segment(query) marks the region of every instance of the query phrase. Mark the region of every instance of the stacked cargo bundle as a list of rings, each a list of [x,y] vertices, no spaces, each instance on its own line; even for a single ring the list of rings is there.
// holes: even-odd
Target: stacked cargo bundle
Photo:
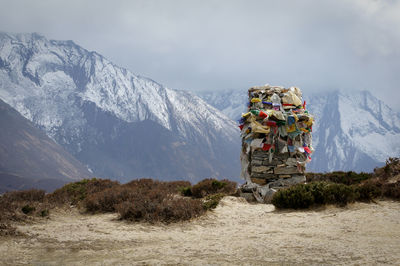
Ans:
[[[274,191],[277,189],[305,181],[305,165],[311,160],[312,146],[312,125],[314,120],[312,115],[310,115],[306,109],[306,104],[302,99],[302,94],[299,88],[293,87],[286,89],[282,87],[265,85],[265,86],[254,87],[250,88],[248,92],[249,100],[247,113],[243,114],[240,123],[242,142],[241,165],[242,163],[242,177],[247,181],[247,185],[257,184],[252,188],[263,186]]]

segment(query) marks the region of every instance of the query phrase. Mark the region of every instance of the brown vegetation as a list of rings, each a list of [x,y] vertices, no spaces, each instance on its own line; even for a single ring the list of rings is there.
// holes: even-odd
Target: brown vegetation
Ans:
[[[209,195],[221,193],[223,194],[230,195],[235,193],[237,189],[237,183],[226,179],[220,181],[215,179],[204,179],[197,184],[192,187],[191,190],[191,194],[196,198],[201,198],[205,197]]]
[[[126,184],[117,186],[89,195],[84,201],[84,205],[87,211],[92,212],[119,212],[120,218],[133,221],[160,222],[168,223],[183,220],[187,220],[199,216],[204,212],[201,201],[196,199],[182,197],[178,195],[180,187],[190,186],[190,182],[183,181],[167,182],[156,181],[151,179],[142,179],[132,181]]]
[[[31,217],[38,216],[42,216],[47,213],[48,214],[49,205],[44,202],[45,196],[45,191],[41,190],[31,189],[31,190],[7,192],[0,197],[0,235],[17,235],[18,233],[15,229],[10,223],[12,222],[29,220]]]
[[[347,172],[339,171],[333,171],[335,172],[325,173],[307,173],[306,176],[306,180],[308,183],[318,181],[324,181],[336,183],[339,183],[347,185],[358,184],[363,181],[369,179],[373,177],[373,173],[363,173],[365,172],[358,173],[351,171]]]
[[[281,190],[274,194],[272,201],[276,208],[291,208],[295,209],[304,208],[308,208],[315,205],[332,204],[343,206],[350,202],[359,201],[369,202],[377,198],[387,198],[400,200],[400,158],[389,158],[386,162],[385,166],[381,168],[375,168],[374,173],[368,174],[364,173],[344,172],[336,172],[321,174],[308,174],[307,179],[310,183],[293,186],[287,189]]]
[[[110,188],[115,187],[120,185],[119,182],[106,179],[99,179],[94,178],[90,179],[84,179],[77,182],[69,183],[49,194],[45,196],[49,201],[55,204],[61,204],[59,205],[67,204],[71,204],[75,205],[83,201],[87,196],[104,190]]]
[[[134,180],[126,184],[121,184],[115,181],[93,178],[67,184],[54,192],[46,195],[42,190],[32,190],[8,192],[0,197],[0,235],[16,235],[15,228],[9,224],[14,221],[26,221],[36,217],[48,217],[51,209],[57,206],[59,207],[75,205],[82,210],[91,213],[117,212],[122,220],[141,221],[152,223],[160,222],[167,223],[188,220],[199,216],[208,210],[215,208],[224,195],[233,193],[236,188],[236,183],[226,180],[220,181],[213,179],[207,179],[192,187],[191,183],[187,181],[162,182],[150,179],[144,179]],[[193,187],[197,197],[184,197],[192,195]],[[181,192],[185,190],[190,191],[190,195]],[[204,199],[199,198],[200,194],[206,195]]]

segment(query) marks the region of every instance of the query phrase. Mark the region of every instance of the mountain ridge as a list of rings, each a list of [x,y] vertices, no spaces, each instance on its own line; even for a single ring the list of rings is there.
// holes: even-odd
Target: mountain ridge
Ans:
[[[0,99],[0,124],[2,129],[0,133],[0,192],[16,189],[41,188],[50,191],[68,182],[76,181],[83,178],[88,178],[93,175],[79,162],[51,139],[43,132],[35,127],[30,121],[23,117],[14,109]]]
[[[124,68],[119,67],[95,52],[90,52],[70,41],[54,41],[37,34],[7,34],[0,37],[0,97],[11,105],[79,159],[89,166],[95,173],[105,177],[126,178],[149,176],[162,172],[169,178],[174,178],[177,169],[184,167],[180,178],[187,176],[193,180],[214,176],[228,178],[237,178],[239,174],[238,156],[240,147],[236,146],[239,133],[234,122],[191,92],[172,90],[150,79],[136,75]],[[155,160],[151,166],[145,166],[149,161],[138,163],[129,162],[131,158],[137,157],[133,148],[137,146],[130,138],[129,133],[123,133],[124,138],[132,145],[131,151],[126,153],[126,158],[119,157],[115,147],[124,148],[120,138],[123,130],[134,131],[133,124],[146,126],[148,131],[158,130],[169,136],[169,141],[163,148],[151,146],[151,141],[143,131],[137,138],[149,143],[149,147],[141,147],[149,151],[153,149]],[[105,169],[108,160],[112,160],[117,156],[121,162],[110,165],[111,172],[98,171],[95,169]],[[164,171],[155,169],[161,164],[165,165],[163,160],[172,161],[170,166],[164,166]],[[170,158],[166,149],[171,151],[177,158]],[[104,121],[97,120],[96,116],[104,117]],[[95,157],[104,158],[97,163]]]
[[[376,167],[381,166],[388,157],[400,157],[400,114],[394,111],[380,100],[375,97],[368,91],[354,91],[332,90],[328,92],[304,93],[304,98],[311,113],[315,115],[316,121],[313,127],[313,140],[315,151],[312,162],[308,166],[308,171],[320,171],[324,172],[338,170],[351,171],[371,171]],[[220,92],[201,91],[197,93],[212,105],[221,106],[220,110],[235,120],[240,118],[240,114],[246,110],[247,96],[247,90],[229,90]],[[225,105],[219,105],[222,100],[226,98]],[[224,97],[230,95],[229,99]]]

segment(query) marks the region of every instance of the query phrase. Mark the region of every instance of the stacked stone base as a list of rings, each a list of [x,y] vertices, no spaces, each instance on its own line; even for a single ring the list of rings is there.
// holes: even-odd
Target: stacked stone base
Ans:
[[[262,150],[262,149],[258,149],[251,152],[250,167],[250,180],[254,183],[263,186],[268,184],[270,188],[279,188],[288,186],[299,183],[305,182],[305,177],[304,173],[301,168],[297,166],[297,162],[296,158],[290,157],[289,153],[275,153],[271,159],[269,153]]]
[[[266,203],[270,203],[271,200],[274,193],[280,189],[288,187],[297,184],[306,182],[306,178],[302,167],[297,167],[297,159],[288,153],[275,153],[271,156],[266,152],[261,149],[257,149],[252,151],[250,155],[249,174],[250,182],[248,182],[241,187],[241,196],[250,202],[255,201]],[[300,154],[296,156],[302,156]]]

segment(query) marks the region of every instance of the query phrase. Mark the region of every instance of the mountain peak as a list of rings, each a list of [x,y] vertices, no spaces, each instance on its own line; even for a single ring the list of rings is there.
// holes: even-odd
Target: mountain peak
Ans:
[[[166,88],[153,80],[136,75],[124,68],[118,66],[96,52],[90,52],[77,45],[63,41],[49,41],[45,38],[21,36],[18,43],[6,36],[0,35],[0,97],[41,128],[50,136],[91,167],[98,174],[116,177],[138,176],[156,174],[160,177],[181,177],[186,175],[195,179],[213,176],[230,177],[238,176],[239,163],[232,166],[232,161],[238,161],[239,147],[239,132],[234,122],[198,97],[190,93]],[[156,134],[145,132],[143,128],[156,131],[166,139],[164,144],[157,139],[149,140],[149,136],[156,138]],[[147,161],[135,154],[139,146],[143,155],[153,150],[153,157],[146,155]],[[135,143],[147,141],[147,146],[140,146],[146,143]],[[131,139],[136,134],[137,139]],[[170,164],[164,163],[170,159]],[[176,169],[170,169],[174,164]],[[164,158],[169,156],[176,158]]]
[[[315,115],[316,121],[313,127],[313,141],[316,152],[309,166],[310,171],[354,170],[359,171],[371,171],[374,167],[379,166],[389,157],[400,157],[400,115],[394,111],[382,101],[378,99],[369,91],[345,90],[336,89],[327,91],[320,91],[304,94],[310,112]],[[238,119],[245,110],[247,102],[247,95],[245,90],[237,91],[231,91],[228,98],[226,92],[198,92],[207,102],[218,108],[233,119]]]

